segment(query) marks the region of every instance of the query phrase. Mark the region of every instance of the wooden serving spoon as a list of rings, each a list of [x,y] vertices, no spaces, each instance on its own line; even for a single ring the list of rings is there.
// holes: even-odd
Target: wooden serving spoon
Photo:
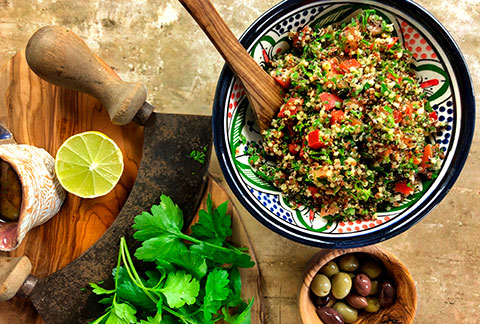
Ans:
[[[283,88],[269,75],[260,67],[239,42],[235,36],[225,23],[209,0],[179,0],[203,30],[233,71],[241,81],[246,90],[247,96],[261,131],[267,129],[270,125],[273,118],[277,113],[283,102]]]

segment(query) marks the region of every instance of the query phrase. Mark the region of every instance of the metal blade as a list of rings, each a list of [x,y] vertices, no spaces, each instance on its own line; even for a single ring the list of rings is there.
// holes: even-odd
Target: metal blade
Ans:
[[[106,233],[85,253],[65,268],[39,281],[30,297],[46,324],[87,323],[96,317],[100,316],[105,307],[96,303],[97,298],[90,293],[81,291],[91,282],[97,282],[109,278],[117,262],[120,237],[125,236],[130,237],[133,232],[131,227],[134,217],[143,211],[149,210],[152,204],[158,203],[161,194],[169,195],[183,210],[186,224],[191,220],[199,204],[205,183],[212,136],[211,117],[201,116],[154,114],[145,126],[145,136],[143,157],[134,187],[122,210]],[[208,145],[207,160],[203,165],[188,156],[194,148],[198,150]]]
[[[16,143],[13,137],[13,136],[8,129],[4,126],[2,122],[0,120],[0,144],[12,144]]]

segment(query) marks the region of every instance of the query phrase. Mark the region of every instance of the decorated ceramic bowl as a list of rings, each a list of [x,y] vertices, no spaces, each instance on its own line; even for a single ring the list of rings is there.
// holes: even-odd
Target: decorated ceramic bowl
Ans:
[[[261,66],[265,66],[265,60],[289,48],[288,30],[301,30],[305,25],[326,24],[349,21],[364,9],[374,9],[394,26],[394,33],[415,58],[414,67],[417,79],[428,95],[428,99],[441,120],[447,123],[447,127],[429,138],[431,142],[439,143],[446,156],[437,179],[423,182],[421,191],[413,195],[401,206],[387,211],[378,211],[376,220],[348,222],[330,222],[304,207],[293,209],[281,192],[258,176],[249,164],[246,149],[250,141],[262,141],[242,85],[229,68],[224,68],[219,79],[214,105],[213,123],[216,151],[224,174],[231,188],[245,208],[264,225],[276,232],[295,241],[314,246],[336,248],[357,247],[371,244],[388,239],[408,229],[429,213],[443,199],[458,177],[467,157],[473,135],[475,116],[475,106],[472,83],[465,61],[458,47],[450,35],[438,21],[423,8],[411,1],[403,0],[379,1],[289,0],[280,3],[266,12],[249,27],[240,40],[251,55]]]

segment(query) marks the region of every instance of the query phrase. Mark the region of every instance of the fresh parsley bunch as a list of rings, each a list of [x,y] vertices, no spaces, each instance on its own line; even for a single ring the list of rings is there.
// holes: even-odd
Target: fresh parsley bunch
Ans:
[[[198,223],[192,226],[190,235],[182,234],[183,220],[182,210],[168,197],[162,194],[160,204],[152,206],[150,213],[144,212],[136,217],[133,227],[136,231],[133,237],[143,243],[135,252],[135,257],[144,262],[146,267],[152,269],[140,274],[135,267],[127,246],[125,238],[121,238],[117,267],[112,271],[115,284],[114,290],[105,289],[94,283],[89,284],[96,295],[107,295],[99,302],[109,305],[104,315],[89,324],[101,324],[162,323],[169,324],[201,324],[214,323],[222,319],[228,323],[237,324],[246,324],[251,322],[251,310],[253,299],[247,304],[240,298],[241,284],[239,268],[252,267],[254,263],[245,249],[233,247],[225,239],[232,234],[230,217],[227,213],[227,201],[213,210],[210,195],[207,200],[207,210],[200,210]],[[231,315],[229,309],[233,307],[237,309],[236,315]]]

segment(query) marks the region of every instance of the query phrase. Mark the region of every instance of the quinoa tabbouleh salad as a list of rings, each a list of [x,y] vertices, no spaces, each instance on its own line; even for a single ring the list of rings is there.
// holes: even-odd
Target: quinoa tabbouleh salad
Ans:
[[[302,204],[330,220],[373,219],[378,208],[389,209],[400,205],[409,196],[420,190],[421,178],[430,179],[436,177],[444,156],[438,145],[428,143],[427,138],[446,125],[438,120],[436,112],[432,109],[412,70],[412,55],[398,43],[398,38],[392,36],[393,25],[387,23],[373,10],[365,10],[349,23],[335,24],[325,27],[307,26],[299,32],[289,32],[292,48],[268,63],[268,71],[285,89],[285,102],[268,130],[264,131],[262,144],[253,143],[248,147],[249,161],[256,173],[281,190],[294,208]]]

